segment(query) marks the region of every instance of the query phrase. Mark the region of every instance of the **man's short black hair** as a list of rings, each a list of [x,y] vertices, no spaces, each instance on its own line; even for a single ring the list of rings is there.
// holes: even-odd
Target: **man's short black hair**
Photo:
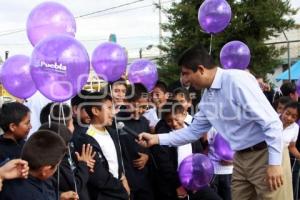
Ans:
[[[168,91],[168,87],[166,83],[162,81],[158,80],[155,85],[154,88],[156,87],[163,91],[165,93],[169,92]]]
[[[70,106],[66,104],[62,104],[62,109],[60,107],[60,103],[50,102],[52,103],[48,103],[44,108],[42,108],[40,115],[40,120],[41,124],[43,124],[47,122],[49,122],[49,115],[52,122],[59,122],[59,121],[64,124],[63,119],[65,119],[65,123],[67,123],[67,121],[71,119],[72,114]],[[61,109],[61,111],[59,110]]]
[[[183,87],[178,87],[180,88],[176,88],[173,92],[174,97],[177,95],[183,95],[185,99],[185,100],[189,102],[191,100],[189,91],[185,88]]]
[[[92,108],[95,107],[97,107],[101,109],[101,103],[102,103],[108,100],[111,101],[112,101],[112,97],[107,93],[107,90],[100,90],[102,91],[90,93],[87,98],[85,102],[85,105],[83,106],[86,111],[86,112],[91,119],[93,118]]]
[[[167,117],[173,114],[177,114],[182,113],[182,115],[185,111],[184,107],[177,101],[175,100],[168,100],[163,106],[161,109],[161,118],[164,120],[166,120]]]
[[[296,85],[294,83],[290,82],[285,82],[287,83],[283,83],[280,88],[280,90],[283,96],[288,96],[292,93],[293,95],[296,91]]]
[[[18,125],[29,112],[30,114],[30,112],[29,108],[22,104],[17,102],[12,102],[10,103],[6,103],[2,105],[0,116],[0,125],[4,132],[10,131],[9,130],[9,125],[12,123]]]
[[[71,104],[72,108],[74,106],[78,106],[82,103],[84,103],[86,99],[86,95],[87,97],[90,93],[90,92],[85,90],[81,90],[78,94],[71,99]]]
[[[186,68],[191,70],[194,72],[196,72],[198,68],[199,65],[201,65],[208,69],[212,69],[216,67],[215,63],[214,63],[213,59],[209,54],[205,48],[201,45],[196,45],[184,51],[180,58],[178,62],[178,66]]]
[[[139,83],[134,83],[134,85],[133,83],[129,89],[128,89],[126,94],[126,98],[128,102],[133,102],[145,97],[148,98],[148,94],[147,89],[143,84]]]
[[[50,122],[52,123],[45,123],[40,126],[39,130],[48,130],[54,132],[60,136],[61,136],[65,143],[66,144],[68,144],[70,141],[72,137],[72,133],[71,132],[65,125],[54,122]]]
[[[54,167],[55,166],[60,162],[64,155],[66,151],[66,147],[65,143],[61,137],[55,133],[51,131],[47,130],[39,130],[32,135],[25,144],[22,150],[21,157],[23,159],[27,161],[29,165],[30,170],[37,170],[44,166],[45,166],[49,165]]]

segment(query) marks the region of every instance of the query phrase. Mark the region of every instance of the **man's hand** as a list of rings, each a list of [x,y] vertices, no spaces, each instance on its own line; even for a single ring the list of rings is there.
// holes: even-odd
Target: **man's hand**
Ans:
[[[154,145],[159,144],[159,140],[158,135],[154,134],[145,133],[141,133],[140,135],[139,133],[138,140],[138,144],[146,148],[148,148]]]
[[[60,198],[60,200],[79,200],[79,198],[78,194],[72,191],[67,191],[69,192],[65,192],[61,193]]]
[[[0,177],[2,177],[4,179],[24,178],[27,178],[29,170],[28,163],[29,162],[19,159],[13,159],[15,160],[11,160],[1,167],[0,168]]]
[[[81,161],[86,162],[86,163],[90,170],[90,172],[93,172],[94,170],[93,171],[95,163],[95,162],[94,158],[96,154],[96,152],[93,153],[93,149],[91,145],[89,144],[86,145],[84,144],[83,143],[81,155],[77,152],[75,152],[76,156],[78,161]]]
[[[278,165],[268,165],[266,173],[266,182],[268,183],[271,190],[272,191],[276,190],[284,184],[283,182],[282,171],[282,167]]]
[[[141,170],[143,169],[148,161],[149,157],[147,154],[142,153],[138,153],[140,157],[140,158],[137,159],[133,161],[133,166],[138,169]]]

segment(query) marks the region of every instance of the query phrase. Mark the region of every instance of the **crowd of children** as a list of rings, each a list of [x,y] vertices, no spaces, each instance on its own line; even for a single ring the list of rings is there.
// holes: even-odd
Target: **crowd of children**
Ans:
[[[178,147],[161,146],[156,145],[148,149],[144,148],[137,144],[135,135],[123,129],[119,129],[118,122],[122,122],[128,128],[135,133],[150,132],[154,134],[165,133],[189,126],[193,119],[193,103],[189,91],[182,86],[170,91],[165,83],[158,81],[151,94],[142,84],[128,85],[125,81],[120,79],[98,92],[82,91],[71,99],[71,105],[51,102],[42,109],[39,116],[42,126],[28,138],[31,127],[30,118],[30,109],[23,104],[15,102],[4,104],[1,109],[0,118],[0,125],[4,132],[0,137],[0,190],[3,183],[0,199],[6,200],[13,199],[32,200],[53,199],[70,200],[68,199],[97,200],[129,199],[136,200],[172,200],[176,199],[207,200],[231,199],[230,189],[232,169],[232,161],[220,160],[215,154],[213,144],[214,138],[217,134],[215,129],[211,129],[206,135],[195,142]],[[300,156],[298,149],[300,142],[298,138],[299,127],[296,123],[300,117],[300,108],[295,88],[291,83],[284,83],[281,89],[282,95],[274,101],[274,108],[278,113],[283,124],[284,145],[285,151],[291,153],[291,166],[289,159],[283,160],[289,164],[284,170],[293,181],[293,187],[290,191],[296,200],[298,195],[300,168],[299,160]],[[214,177],[210,184],[197,191],[189,191],[181,185],[178,174],[178,167],[182,160],[193,153],[200,153],[207,154],[214,164]]]

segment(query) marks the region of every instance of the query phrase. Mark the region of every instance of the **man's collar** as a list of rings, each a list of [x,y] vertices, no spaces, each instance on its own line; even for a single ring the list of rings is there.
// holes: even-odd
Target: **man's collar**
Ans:
[[[217,69],[214,79],[210,88],[211,89],[220,89],[222,86],[222,75],[224,71],[224,70],[218,67],[217,68]]]

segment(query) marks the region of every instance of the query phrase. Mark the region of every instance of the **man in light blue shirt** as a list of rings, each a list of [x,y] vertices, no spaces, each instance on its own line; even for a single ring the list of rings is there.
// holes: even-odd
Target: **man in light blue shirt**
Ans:
[[[166,134],[152,135],[145,133],[140,134],[139,139],[139,143],[144,146],[149,147],[155,144],[165,145],[178,146],[198,140],[203,135],[213,126],[220,133],[230,142],[232,149],[236,151],[234,162],[234,169],[232,179],[232,195],[233,199],[287,199],[284,191],[283,182],[288,181],[282,173],[282,124],[278,116],[262,92],[256,80],[250,73],[240,70],[224,70],[216,66],[211,57],[202,46],[196,46],[184,52],[179,62],[182,71],[182,75],[187,77],[196,89],[206,88],[199,106],[199,112],[195,115],[192,123],[189,127]]]

